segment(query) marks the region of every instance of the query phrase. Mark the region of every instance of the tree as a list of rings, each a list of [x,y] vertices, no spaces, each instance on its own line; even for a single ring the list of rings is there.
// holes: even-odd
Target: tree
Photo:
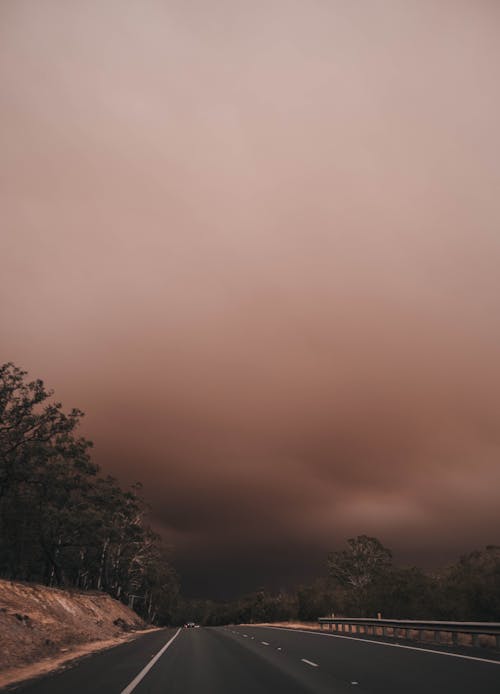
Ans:
[[[0,567],[5,575],[29,580],[37,563],[39,575],[42,564],[48,568],[51,575],[56,574],[58,582],[63,582],[57,557],[62,539],[58,529],[62,520],[55,511],[71,499],[71,492],[75,485],[81,487],[82,480],[96,474],[98,468],[92,464],[89,456],[90,442],[74,434],[83,413],[76,409],[64,414],[61,404],[52,400],[52,391],[47,390],[41,380],[26,381],[26,373],[10,362],[0,366],[0,531],[2,540],[0,548]]]
[[[356,611],[367,611],[370,607],[368,598],[370,591],[390,569],[392,565],[392,553],[377,538],[362,535],[347,540],[348,549],[333,552],[329,554],[327,564],[330,577],[338,584],[349,589],[354,599],[353,604]]]
[[[432,619],[435,613],[434,605],[435,599],[435,582],[433,577],[416,567],[393,567],[386,573],[383,581],[378,581],[373,592],[373,604],[377,606],[377,611],[381,611],[385,617],[399,619]]]
[[[54,392],[46,390],[43,382],[39,379],[25,383],[27,373],[10,362],[0,366],[0,497],[5,495],[12,485],[30,480],[37,464],[46,464],[50,459],[70,456],[74,460],[89,464],[88,453],[91,443],[82,438],[75,438],[73,433],[83,415],[81,411],[73,409],[67,414],[63,413],[61,403],[50,401]]]
[[[490,545],[482,550],[476,550],[461,557],[459,561],[446,570],[439,573],[437,578],[439,601],[437,606],[438,616],[447,619],[472,620],[500,620],[500,546]]]
[[[333,590],[326,579],[322,578],[315,581],[312,584],[300,586],[297,591],[297,616],[300,621],[315,621],[320,617],[324,617],[334,612],[338,613],[340,608],[338,596],[338,590]]]
[[[178,595],[178,581],[159,538],[146,524],[147,507],[142,498],[140,484],[124,491],[113,477],[100,477],[98,467],[90,460],[91,443],[75,433],[83,413],[76,409],[64,414],[61,404],[52,400],[53,393],[45,388],[42,380],[26,381],[26,373],[11,363],[0,366],[0,575],[10,578],[89,589],[104,590],[127,603],[130,594],[141,594],[139,606],[145,618],[166,622]]]

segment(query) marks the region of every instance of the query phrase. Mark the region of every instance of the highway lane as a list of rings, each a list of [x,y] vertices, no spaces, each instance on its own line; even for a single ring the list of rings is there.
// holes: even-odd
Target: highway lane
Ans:
[[[190,694],[196,692],[220,694],[253,694],[269,692],[275,694],[345,694],[350,691],[359,694],[449,694],[498,694],[500,690],[500,664],[433,653],[323,634],[261,627],[238,627],[184,629],[172,640],[177,632],[171,629],[145,634],[134,641],[84,659],[68,670],[30,682],[16,689],[19,694],[107,694]],[[133,682],[168,642],[171,643],[138,683]]]
[[[380,641],[375,642],[312,632],[299,632],[292,630],[256,627],[231,627],[231,636],[255,643],[269,642],[268,649],[280,649],[291,660],[297,661],[302,658],[313,661],[332,683],[331,691],[335,691],[333,682],[351,683],[352,690],[381,694],[390,694],[400,692],[407,694],[472,694],[500,694],[500,662],[490,663],[484,660],[454,657],[446,653],[433,653],[420,648],[404,648]]]
[[[172,636],[176,633],[177,629],[164,629],[143,634],[134,640],[107,650],[101,651],[68,664],[68,669],[41,677],[21,685],[6,688],[9,692],[12,688],[16,692],[30,694],[97,694],[112,694],[120,692],[125,688]]]

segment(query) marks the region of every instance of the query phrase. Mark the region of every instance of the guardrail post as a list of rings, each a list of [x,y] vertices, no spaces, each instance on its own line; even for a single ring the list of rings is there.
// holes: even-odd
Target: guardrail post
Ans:
[[[318,619],[322,632],[325,624],[330,626],[329,631],[354,635],[358,634],[398,638],[402,637],[409,640],[414,639],[421,643],[429,637],[437,644],[450,643],[455,647],[463,643],[460,639],[460,634],[470,636],[470,646],[476,648],[480,647],[480,636],[485,634],[489,638],[493,637],[496,649],[500,651],[500,622],[467,622],[385,619],[342,618],[338,620],[333,618]]]

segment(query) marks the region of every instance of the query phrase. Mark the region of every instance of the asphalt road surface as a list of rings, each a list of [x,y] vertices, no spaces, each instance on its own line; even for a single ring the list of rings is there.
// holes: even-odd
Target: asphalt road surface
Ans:
[[[221,627],[192,629],[166,629],[146,634],[133,641],[83,659],[67,670],[40,678],[16,687],[15,691],[24,694],[188,694],[196,693],[223,694],[297,694],[301,693],[336,694],[500,694],[500,661],[482,659],[472,654],[465,656],[348,637],[260,627]]]

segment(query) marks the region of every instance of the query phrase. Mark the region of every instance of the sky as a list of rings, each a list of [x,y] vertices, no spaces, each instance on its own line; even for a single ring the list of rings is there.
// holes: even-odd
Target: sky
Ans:
[[[439,567],[476,548],[500,542],[500,271],[500,5],[492,0],[213,0],[2,0],[0,7],[0,362],[11,360],[53,388],[65,407],[85,410],[83,433],[95,442],[94,461],[126,485],[140,480],[152,508],[152,524],[174,548],[174,558],[187,594],[220,598],[263,587],[275,590],[322,575],[327,554],[357,534],[374,535],[393,550],[398,563]]]

